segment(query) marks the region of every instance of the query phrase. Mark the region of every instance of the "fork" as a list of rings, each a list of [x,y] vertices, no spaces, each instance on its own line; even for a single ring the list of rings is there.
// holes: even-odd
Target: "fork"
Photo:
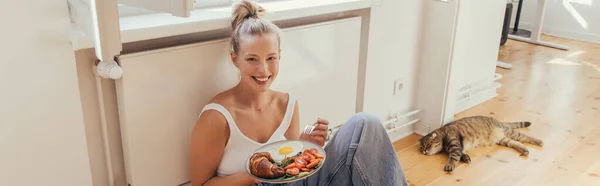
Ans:
[[[307,125],[304,130],[303,133],[306,134],[310,135],[314,130],[316,128],[317,124],[312,124],[314,125]],[[325,138],[325,143],[324,145],[326,146],[331,138],[334,132],[331,128],[329,130],[328,128],[326,139]],[[339,126],[337,127],[342,127],[340,126]]]
[[[314,125],[307,125],[304,130],[303,133],[306,134],[311,134],[316,127],[316,125],[312,124]]]

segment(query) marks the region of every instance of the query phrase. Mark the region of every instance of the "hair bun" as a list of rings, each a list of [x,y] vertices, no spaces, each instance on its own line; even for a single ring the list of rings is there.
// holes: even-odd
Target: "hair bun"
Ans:
[[[263,17],[265,13],[265,9],[253,1],[251,0],[242,0],[233,5],[232,18],[231,24],[233,29],[236,29],[238,25],[239,25],[244,21],[248,19],[259,19]]]

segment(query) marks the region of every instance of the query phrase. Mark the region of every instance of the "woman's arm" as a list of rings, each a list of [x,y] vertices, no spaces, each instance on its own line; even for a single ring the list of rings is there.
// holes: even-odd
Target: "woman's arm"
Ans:
[[[299,114],[298,103],[296,100],[294,111],[290,125],[288,129],[285,134],[285,137],[289,140],[295,140],[300,139],[304,140],[311,141],[321,146],[323,146],[328,133],[327,134],[328,126],[329,122],[324,119],[318,118],[315,124],[316,127],[310,135],[308,134],[300,133],[300,123]]]
[[[229,185],[242,185],[247,186],[252,185],[255,183],[257,183],[248,173],[244,172],[240,172],[229,176],[221,177],[214,177],[209,180],[203,185],[206,186],[211,186],[216,185],[214,186]],[[192,186],[196,186],[194,185],[192,184]]]
[[[191,138],[190,161],[191,165],[190,166],[191,182],[192,186],[228,185],[241,185],[245,186],[254,184],[255,181],[248,173],[244,172],[224,177],[217,177],[216,172],[217,168],[220,163],[229,134],[229,130],[226,119],[217,111],[212,110],[208,110],[201,115],[192,132]]]

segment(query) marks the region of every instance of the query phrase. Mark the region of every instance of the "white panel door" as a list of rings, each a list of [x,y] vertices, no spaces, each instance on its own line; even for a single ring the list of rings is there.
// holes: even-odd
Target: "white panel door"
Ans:
[[[116,80],[124,153],[128,182],[133,186],[161,186],[182,184],[189,180],[189,161],[190,135],[202,108],[219,92],[234,86],[238,81],[237,71],[231,63],[229,55],[229,39],[220,40],[124,55],[119,58],[124,74],[121,79]],[[299,101],[302,125],[311,124],[319,117],[328,118],[333,125],[342,123],[355,112],[361,21],[359,17],[343,20],[285,29],[282,38],[282,57],[279,76],[272,88],[294,94]]]

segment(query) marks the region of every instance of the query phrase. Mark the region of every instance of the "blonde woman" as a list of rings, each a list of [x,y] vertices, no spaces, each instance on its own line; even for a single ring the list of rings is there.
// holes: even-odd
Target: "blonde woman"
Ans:
[[[300,129],[298,103],[292,94],[275,91],[269,88],[278,76],[280,55],[280,32],[278,27],[266,20],[260,19],[265,10],[252,1],[244,0],[235,5],[231,25],[233,29],[231,41],[231,61],[240,70],[241,80],[237,85],[215,96],[211,103],[205,106],[192,133],[191,146],[191,182],[193,186],[226,186],[263,184],[252,178],[245,170],[245,162],[252,152],[265,144],[281,140],[301,139],[311,141],[323,146],[328,131],[328,120],[318,118],[316,122],[317,126],[311,134],[301,134]],[[304,180],[295,182],[287,185],[375,185],[380,186],[407,185],[403,171],[389,138],[377,117],[364,113],[359,113],[350,118],[331,140],[325,149],[327,153],[328,158],[318,173]]]

